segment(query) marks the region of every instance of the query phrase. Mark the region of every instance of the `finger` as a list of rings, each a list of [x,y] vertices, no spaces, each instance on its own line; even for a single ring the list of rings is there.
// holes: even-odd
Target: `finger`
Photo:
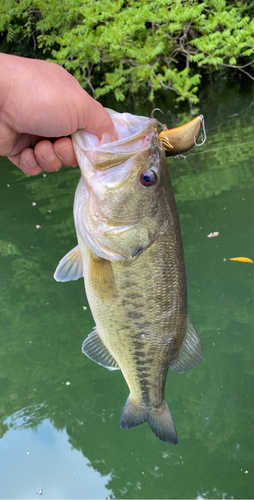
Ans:
[[[111,141],[118,140],[119,137],[112,120],[108,112],[99,102],[94,100],[90,95],[86,93],[85,99],[81,101],[79,99],[78,118],[78,128],[83,129],[95,135],[101,139],[103,134],[108,133],[110,137]],[[82,102],[82,107],[80,106],[80,102]]]
[[[63,138],[58,139],[54,142],[53,147],[55,153],[62,163],[63,164],[69,166],[76,167],[77,165],[77,161],[75,153],[73,147],[72,141],[70,138],[66,137],[61,137]]]
[[[42,169],[49,172],[59,170],[62,165],[62,163],[55,153],[54,151],[53,144],[48,140],[43,140],[39,142],[35,145],[34,152],[37,161]]]
[[[38,175],[41,171],[42,169],[38,163],[35,157],[33,149],[27,148],[20,154],[9,156],[8,159],[15,165],[22,170],[25,174],[30,175]]]

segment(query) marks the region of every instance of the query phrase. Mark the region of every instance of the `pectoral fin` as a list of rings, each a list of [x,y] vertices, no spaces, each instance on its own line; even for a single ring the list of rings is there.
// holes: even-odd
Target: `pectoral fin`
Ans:
[[[82,345],[82,352],[88,357],[95,362],[100,365],[110,370],[115,370],[120,369],[118,364],[114,358],[109,352],[103,343],[97,332],[97,328],[95,327],[85,340]]]
[[[79,247],[80,246],[76,246],[76,247],[66,254],[61,260],[58,265],[54,274],[55,280],[61,282],[65,282],[78,279],[83,277],[83,266],[81,254]]]
[[[187,317],[187,332],[180,349],[178,355],[176,359],[170,367],[174,371],[178,373],[182,373],[190,370],[196,367],[200,363],[202,359],[203,351],[201,343],[198,335],[190,321]]]

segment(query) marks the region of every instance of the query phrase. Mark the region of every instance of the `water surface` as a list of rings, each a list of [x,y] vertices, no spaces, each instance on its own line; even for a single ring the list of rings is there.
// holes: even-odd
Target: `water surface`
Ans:
[[[208,138],[206,145],[187,152],[185,160],[168,160],[181,223],[187,272],[189,316],[200,336],[204,349],[204,357],[200,366],[191,372],[179,375],[170,370],[166,387],[166,398],[177,429],[179,441],[177,446],[166,445],[155,438],[147,424],[125,431],[119,428],[119,419],[129,390],[120,372],[109,372],[82,355],[80,346],[94,325],[82,282],[56,283],[52,277],[57,263],[76,243],[72,214],[73,198],[79,175],[78,169],[63,168],[57,173],[28,177],[1,157],[0,196],[0,436],[0,498],[37,498],[40,492],[43,498],[174,499],[253,498],[253,305],[253,265],[223,259],[242,256],[253,258],[253,112],[251,88],[248,84],[238,82],[234,84],[218,84],[204,92],[199,111],[205,115]],[[186,110],[172,107],[162,120],[169,126],[177,124]],[[151,106],[146,103],[134,111],[150,115]],[[155,105],[167,110],[167,104],[162,100]],[[210,239],[206,235],[218,230],[219,236]],[[125,110],[122,103],[117,110]]]

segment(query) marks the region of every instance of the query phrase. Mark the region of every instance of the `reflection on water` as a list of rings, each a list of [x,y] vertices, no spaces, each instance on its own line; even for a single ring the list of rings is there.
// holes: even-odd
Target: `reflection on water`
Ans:
[[[105,498],[111,493],[105,486],[110,479],[109,475],[103,477],[98,471],[94,469],[81,452],[71,446],[66,430],[59,431],[46,419],[34,429],[26,428],[21,431],[11,428],[8,433],[0,442],[0,462],[1,474],[2,478],[9,477],[8,481],[1,481],[1,498],[18,498],[33,499],[39,494],[48,499],[63,498],[88,498],[92,499]],[[16,418],[16,425],[22,427],[22,419],[17,413]],[[6,423],[11,425],[11,419],[7,419]],[[11,475],[16,481],[10,480]],[[96,484],[96,493],[93,485]]]
[[[200,366],[191,372],[180,375],[170,371],[166,389],[166,397],[178,432],[179,442],[176,447],[166,445],[155,438],[146,424],[128,431],[119,429],[120,414],[129,392],[121,373],[107,371],[81,354],[81,343],[94,326],[82,282],[56,283],[53,279],[54,270],[60,258],[76,245],[72,214],[73,197],[79,176],[79,170],[63,169],[57,173],[29,178],[1,158],[0,199],[0,384],[0,498],[34,498],[41,487],[46,498],[253,498],[252,445],[253,372],[252,301],[253,265],[223,260],[230,257],[245,256],[253,259],[252,232],[253,225],[252,206],[253,197],[252,176],[253,139],[251,131],[252,113],[249,87],[217,85],[215,96],[211,88],[204,97],[200,111],[205,115],[208,141],[201,149],[195,148],[188,152],[186,160],[168,161],[177,201],[182,230],[188,281],[189,316],[200,336],[204,349],[204,358]],[[169,126],[175,125],[176,116],[170,113],[165,120]],[[219,231],[217,238],[207,238],[208,233]],[[149,115],[151,110],[135,110]],[[165,109],[166,105],[158,102],[157,106]]]

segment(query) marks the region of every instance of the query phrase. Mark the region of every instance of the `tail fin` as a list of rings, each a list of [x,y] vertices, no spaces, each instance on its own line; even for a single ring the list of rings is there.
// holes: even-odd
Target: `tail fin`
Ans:
[[[133,403],[129,397],[128,397],[121,416],[120,422],[120,426],[122,429],[131,428],[146,422],[148,422],[153,432],[157,438],[169,444],[177,444],[178,440],[176,431],[173,420],[166,402],[165,400],[159,408],[144,408]]]

